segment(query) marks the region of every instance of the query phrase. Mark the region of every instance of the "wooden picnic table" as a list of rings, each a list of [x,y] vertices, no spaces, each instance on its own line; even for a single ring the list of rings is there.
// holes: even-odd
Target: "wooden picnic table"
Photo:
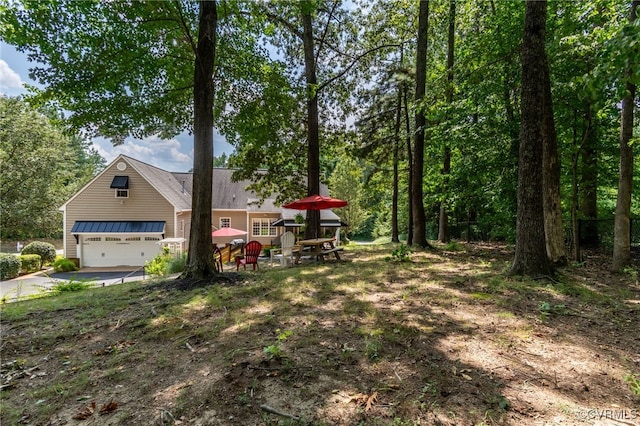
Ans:
[[[317,239],[301,240],[296,243],[301,247],[295,254],[296,257],[295,262],[299,264],[301,256],[306,255],[310,255],[315,258],[324,261],[326,255],[333,254],[337,260],[340,260],[339,252],[343,250],[342,246],[337,248],[334,244],[334,239],[330,238],[315,238]]]

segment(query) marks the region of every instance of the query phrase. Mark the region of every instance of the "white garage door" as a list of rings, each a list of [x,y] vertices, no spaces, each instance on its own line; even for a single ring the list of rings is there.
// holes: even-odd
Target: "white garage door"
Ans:
[[[139,236],[84,236],[82,239],[82,263],[83,267],[101,267],[124,266],[141,266],[161,252],[161,247],[158,243],[161,237]]]

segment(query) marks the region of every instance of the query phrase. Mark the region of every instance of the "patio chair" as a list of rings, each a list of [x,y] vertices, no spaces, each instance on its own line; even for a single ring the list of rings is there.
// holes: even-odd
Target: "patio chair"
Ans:
[[[296,240],[295,236],[291,231],[287,231],[282,235],[280,239],[281,243],[281,248],[277,249],[272,249],[271,264],[274,259],[280,259],[281,266],[291,266],[294,262],[295,240]]]
[[[213,248],[214,265],[218,273],[219,272],[223,272],[222,252],[221,252],[220,248],[216,245],[214,245]]]
[[[246,271],[246,265],[249,264],[253,265],[253,270],[259,269],[258,262],[258,258],[262,250],[262,244],[257,241],[251,241],[247,243],[244,249],[244,257],[236,257],[236,267],[239,271],[239,266],[242,265]]]

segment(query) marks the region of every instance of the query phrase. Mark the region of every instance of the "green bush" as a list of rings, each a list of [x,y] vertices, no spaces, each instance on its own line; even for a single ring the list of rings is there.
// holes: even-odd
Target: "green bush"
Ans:
[[[75,280],[75,276],[68,281],[64,281],[56,284],[51,288],[52,293],[57,294],[68,292],[76,292],[88,289],[95,286],[95,283],[87,280]]]
[[[184,252],[182,255],[170,258],[168,266],[168,274],[174,274],[183,272],[186,268],[187,256]]]
[[[21,267],[21,262],[18,256],[12,254],[4,253],[0,253],[0,278],[2,280],[15,278],[19,275]]]
[[[39,271],[42,263],[41,256],[37,254],[25,254],[18,256],[21,263],[21,273],[29,273]]]
[[[57,272],[67,272],[76,271],[79,269],[78,268],[75,263],[71,260],[67,258],[59,258],[54,261],[53,266],[54,270]]]
[[[164,276],[169,274],[169,264],[172,258],[169,251],[169,247],[164,247],[162,253],[157,255],[150,261],[145,262],[145,270],[149,275],[156,276]]]
[[[392,251],[392,255],[385,258],[386,261],[407,262],[411,262],[411,254],[414,252],[408,246],[403,243],[398,246],[398,248]]]
[[[49,243],[38,241],[34,241],[23,248],[21,254],[36,254],[40,256],[42,264],[39,266],[41,267],[46,264],[51,264],[55,261],[56,257],[56,251],[55,246]]]

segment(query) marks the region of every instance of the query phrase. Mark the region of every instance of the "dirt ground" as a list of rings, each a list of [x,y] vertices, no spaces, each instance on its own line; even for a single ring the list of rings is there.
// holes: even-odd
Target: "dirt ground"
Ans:
[[[345,250],[342,261],[227,275],[222,283],[176,281],[99,289],[93,295],[56,305],[21,302],[22,313],[2,312],[2,424],[67,425],[523,425],[640,425],[640,291],[637,268],[618,275],[608,271],[608,258],[591,252],[583,263],[561,268],[554,277],[516,278],[505,274],[514,253],[504,245],[458,244],[448,251],[445,247],[410,254],[410,263],[394,258],[388,245]]]

